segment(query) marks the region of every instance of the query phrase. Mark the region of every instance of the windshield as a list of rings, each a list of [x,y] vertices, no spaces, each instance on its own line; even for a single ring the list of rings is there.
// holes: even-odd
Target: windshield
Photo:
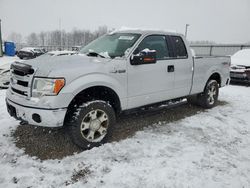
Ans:
[[[99,38],[95,40],[81,49],[79,53],[88,54],[97,54],[103,57],[108,57],[112,58],[119,57],[123,57],[127,51],[131,48],[141,35],[140,34],[122,33],[116,33],[112,34],[109,34]]]

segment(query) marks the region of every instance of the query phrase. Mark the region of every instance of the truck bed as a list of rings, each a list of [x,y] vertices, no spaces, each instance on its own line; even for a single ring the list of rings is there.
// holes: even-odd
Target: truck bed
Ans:
[[[190,94],[194,94],[202,92],[206,83],[205,83],[208,79],[210,77],[211,73],[218,73],[221,75],[220,78],[221,82],[220,83],[220,87],[222,87],[229,83],[229,77],[230,77],[229,73],[231,61],[231,58],[228,56],[197,56],[193,58],[193,81],[192,88]]]

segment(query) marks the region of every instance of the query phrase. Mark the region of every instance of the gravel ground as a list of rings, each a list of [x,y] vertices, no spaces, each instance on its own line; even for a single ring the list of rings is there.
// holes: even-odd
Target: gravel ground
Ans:
[[[61,159],[67,156],[83,151],[73,143],[68,136],[64,128],[57,129],[40,127],[29,125],[19,125],[15,131],[12,134],[15,139],[16,146],[19,148],[23,148],[26,154],[37,157],[42,160],[51,159]],[[141,111],[127,115],[123,114],[117,120],[116,128],[115,128],[112,141],[115,142],[133,136],[136,132],[145,128],[149,126],[153,126],[156,124],[163,124],[180,120],[186,117],[194,115],[204,110],[199,107],[190,105],[185,102],[182,102],[177,104],[159,109],[147,111]],[[217,105],[224,105],[226,102],[220,101]]]

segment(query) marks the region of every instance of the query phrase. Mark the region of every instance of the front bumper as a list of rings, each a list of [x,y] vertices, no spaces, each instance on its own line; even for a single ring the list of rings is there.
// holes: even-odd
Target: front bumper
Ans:
[[[51,109],[47,109],[31,107],[24,106],[16,103],[8,99],[6,99],[7,109],[9,114],[16,119],[22,121],[26,122],[28,124],[40,126],[49,127],[59,127],[63,126],[65,116],[67,109],[68,108]]]
[[[246,79],[236,78],[231,78],[230,80],[233,84],[233,82],[236,83],[241,83],[250,84],[250,79]]]
[[[230,74],[231,83],[232,82],[246,83],[250,83],[250,74],[243,72],[235,72],[231,71]]]

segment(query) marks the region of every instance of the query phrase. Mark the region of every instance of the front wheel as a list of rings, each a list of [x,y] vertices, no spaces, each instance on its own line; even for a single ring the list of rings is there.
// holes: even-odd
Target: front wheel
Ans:
[[[69,133],[71,138],[75,144],[84,149],[89,149],[98,146],[107,142],[111,138],[115,122],[115,113],[112,107],[107,102],[103,101],[91,101],[93,102],[88,102],[81,105],[78,108],[74,109],[72,115],[69,115],[69,119],[68,123]]]
[[[206,85],[204,92],[198,96],[199,103],[202,107],[207,108],[211,108],[215,106],[218,100],[219,90],[218,82],[215,80],[209,80],[207,84]]]

